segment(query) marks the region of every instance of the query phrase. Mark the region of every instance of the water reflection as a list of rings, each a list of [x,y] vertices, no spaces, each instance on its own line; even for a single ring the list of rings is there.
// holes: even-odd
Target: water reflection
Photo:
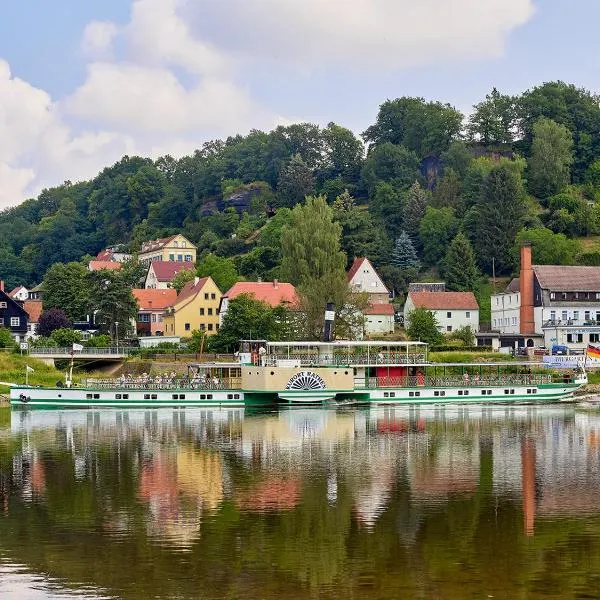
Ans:
[[[224,597],[357,597],[456,598],[488,596],[542,598],[596,597],[600,588],[600,416],[566,407],[467,407],[394,408],[359,410],[292,409],[256,415],[240,409],[205,410],[13,412],[10,429],[0,430],[0,547],[11,579],[47,574],[67,590],[89,597],[168,598]],[[37,597],[56,597],[56,584],[36,586]],[[10,592],[1,578],[0,596]]]

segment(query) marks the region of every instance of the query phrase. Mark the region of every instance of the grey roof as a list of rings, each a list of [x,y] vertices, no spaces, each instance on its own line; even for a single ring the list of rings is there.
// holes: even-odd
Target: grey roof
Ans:
[[[541,288],[546,290],[564,292],[572,291],[591,292],[600,292],[600,267],[588,266],[566,266],[544,265],[537,265],[533,267],[536,276]]]
[[[520,290],[520,278],[513,278],[505,289],[504,293],[512,293],[519,292]]]

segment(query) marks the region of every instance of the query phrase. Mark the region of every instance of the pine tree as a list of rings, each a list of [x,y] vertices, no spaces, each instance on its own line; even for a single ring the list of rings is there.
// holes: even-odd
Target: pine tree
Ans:
[[[315,180],[312,171],[299,154],[295,154],[281,171],[277,185],[277,202],[279,207],[293,207],[297,204],[303,201],[305,197],[313,193],[315,189]]]
[[[418,182],[415,182],[408,191],[406,196],[404,212],[404,228],[411,239],[416,249],[420,248],[420,241],[419,232],[420,224],[430,200],[430,192],[422,188]]]
[[[449,290],[458,291],[475,291],[478,286],[480,274],[477,268],[473,249],[469,241],[464,234],[458,233],[450,245],[445,257],[445,275],[446,285]]]
[[[391,256],[391,264],[396,267],[403,270],[413,269],[418,270],[420,267],[420,263],[413,243],[409,235],[405,231],[401,231],[400,236],[396,239]]]

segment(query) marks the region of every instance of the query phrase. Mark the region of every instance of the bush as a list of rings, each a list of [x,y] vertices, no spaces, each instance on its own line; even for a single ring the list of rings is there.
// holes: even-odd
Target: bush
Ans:
[[[70,329],[64,328],[53,331],[50,337],[59,347],[64,348],[71,347],[75,343],[81,344],[82,340],[82,336],[80,332]]]
[[[0,348],[9,349],[13,351],[17,349],[17,345],[13,336],[10,330],[4,327],[0,327]]]
[[[84,345],[89,348],[106,348],[111,346],[111,339],[109,335],[103,334],[91,336]]]
[[[438,345],[430,347],[430,352],[492,352],[493,348],[490,346],[476,346],[454,345],[450,345]]]

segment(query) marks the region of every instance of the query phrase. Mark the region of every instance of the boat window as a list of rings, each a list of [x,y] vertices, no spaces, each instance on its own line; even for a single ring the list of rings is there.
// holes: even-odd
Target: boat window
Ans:
[[[176,400],[179,399],[179,395],[177,394],[172,394],[172,399]]]
[[[98,399],[100,398],[100,394],[94,394],[94,399]]]
[[[206,395],[205,394],[201,394],[200,397],[201,400],[205,400],[206,399]]]
[[[505,396],[506,394],[507,396],[510,392],[510,390],[506,389],[504,391]]]
[[[238,399],[240,398],[240,394],[234,394],[234,399]]]
[[[144,394],[144,399],[150,399],[150,394]]]
[[[93,397],[94,396],[90,393],[89,393],[87,394],[86,395],[86,399],[92,399]]]
[[[152,394],[151,397],[151,399],[155,400],[156,398],[157,400],[157,394]]]
[[[421,395],[421,392],[417,391],[416,393],[415,391],[415,396],[418,397],[422,396]]]
[[[465,390],[463,393],[464,396],[469,395],[469,390]]]
[[[233,399],[233,394],[228,394],[227,397],[227,399]]]
[[[213,395],[211,394],[207,394],[207,399],[213,399]]]
[[[395,395],[395,392],[390,392],[390,397],[395,397],[396,393]]]
[[[122,394],[122,398],[125,399],[129,399],[129,394]]]
[[[441,391],[440,394],[440,396],[445,396],[446,394],[446,392],[445,391]]]
[[[415,393],[414,395],[414,392],[410,391],[412,392],[409,392],[409,397],[414,397]]]
[[[384,392],[384,397],[387,398],[389,397],[389,393],[388,392]],[[413,393],[409,394],[412,395],[412,394]]]
[[[434,396],[439,397],[440,393],[439,391],[434,391]]]
[[[121,399],[121,394],[116,394],[115,397],[117,399]]]
[[[185,394],[180,394],[179,397],[180,400],[184,400],[186,398]]]
[[[533,388],[535,389],[532,389],[532,394],[537,394],[537,388]]]

